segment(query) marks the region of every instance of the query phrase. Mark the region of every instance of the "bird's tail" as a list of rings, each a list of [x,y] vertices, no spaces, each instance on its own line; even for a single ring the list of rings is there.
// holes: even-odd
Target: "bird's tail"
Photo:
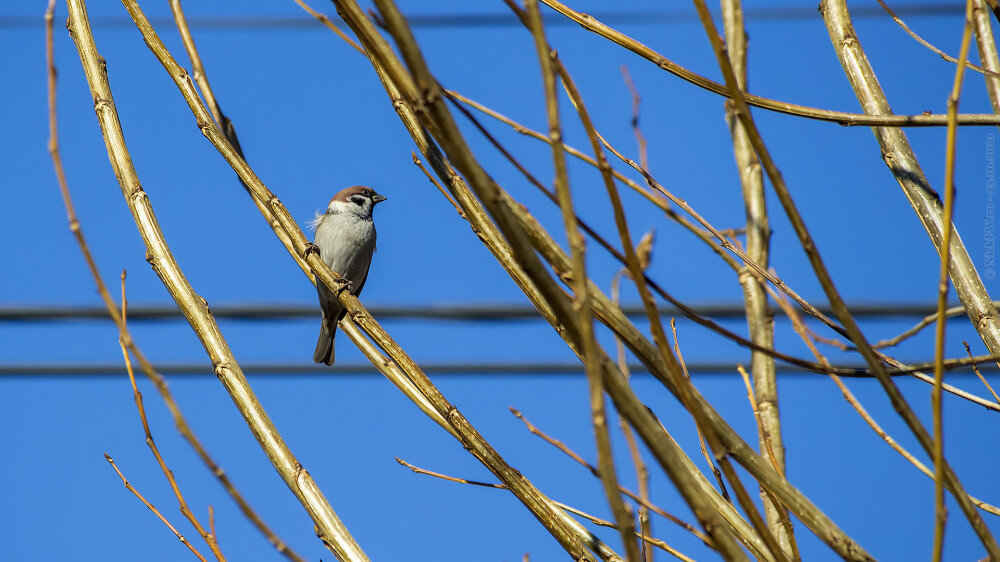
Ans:
[[[337,327],[336,321],[328,322],[324,315],[318,340],[313,359],[317,363],[323,363],[327,365],[333,365],[335,361],[334,340]]]

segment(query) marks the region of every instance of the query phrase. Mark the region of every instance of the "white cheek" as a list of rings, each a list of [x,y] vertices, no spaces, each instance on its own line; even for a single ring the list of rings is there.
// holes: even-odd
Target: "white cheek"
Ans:
[[[328,212],[336,213],[349,211],[354,205],[351,203],[347,203],[339,201],[332,201],[328,207]]]

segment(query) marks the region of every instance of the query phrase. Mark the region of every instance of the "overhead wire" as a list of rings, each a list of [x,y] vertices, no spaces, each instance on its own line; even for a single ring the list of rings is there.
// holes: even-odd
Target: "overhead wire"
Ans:
[[[579,362],[462,362],[421,363],[421,368],[430,375],[439,376],[546,376],[584,375],[584,366]],[[95,363],[91,364],[69,363],[27,363],[0,365],[0,378],[27,377],[31,378],[74,377],[115,377],[125,375],[125,366],[119,363]],[[241,362],[241,368],[245,373],[253,375],[297,375],[320,376],[347,375],[380,375],[379,371],[369,363],[339,363],[329,366],[300,362]],[[204,363],[165,363],[155,365],[160,374],[173,376],[214,376],[211,365]],[[694,375],[726,376],[737,374],[735,366],[738,362],[696,361],[687,363],[688,371]],[[790,365],[778,364],[776,368],[778,373],[785,375],[808,375],[816,377],[815,373]],[[628,365],[631,373],[641,375],[649,373],[641,363]],[[871,378],[864,373],[866,365],[843,365],[855,369],[859,378]],[[981,371],[999,371],[995,365],[980,366]]]
[[[196,16],[187,18],[190,27],[205,31],[320,29],[321,25],[313,19],[297,16]],[[480,28],[521,26],[520,22],[509,12],[476,12],[409,14],[406,19],[413,28]],[[613,10],[591,12],[592,16],[610,25],[652,25],[696,23],[699,19],[694,9],[658,10]],[[745,17],[751,21],[785,21],[820,20],[814,5],[781,7],[758,7],[745,9]],[[962,16],[965,5],[961,3],[948,2],[944,3],[894,5],[893,9],[898,15],[911,17],[930,16]],[[41,28],[43,22],[38,16],[18,15],[0,16],[0,29],[26,29]],[[135,25],[129,17],[107,16],[90,18],[92,27],[103,28],[132,29]],[[881,7],[874,5],[852,7],[852,18],[888,18]],[[575,23],[555,14],[548,14],[543,17],[546,27],[575,25]],[[168,26],[174,23],[170,16],[150,17],[153,26]],[[333,22],[344,28],[343,22]]]
[[[508,303],[486,304],[472,303],[468,304],[396,305],[367,305],[372,315],[384,319],[428,319],[476,322],[541,319],[536,309],[527,303]],[[110,321],[106,309],[100,306],[86,306],[41,304],[37,305],[0,305],[0,323],[73,321],[86,320]],[[212,305],[211,309],[215,317],[246,320],[277,320],[318,317],[318,307],[314,304],[230,304]],[[854,316],[879,320],[925,317],[936,313],[933,303],[868,303],[860,302],[848,305]],[[140,305],[130,305],[129,322],[183,320],[181,314],[173,304]],[[709,302],[690,306],[702,316],[724,319],[745,318],[744,303]],[[645,317],[642,305],[623,305],[622,310],[629,317]],[[661,316],[682,318],[684,314],[677,307],[662,305],[659,309]],[[825,314],[831,313],[829,306],[819,305],[818,309]],[[770,311],[777,317],[785,317],[781,308]]]

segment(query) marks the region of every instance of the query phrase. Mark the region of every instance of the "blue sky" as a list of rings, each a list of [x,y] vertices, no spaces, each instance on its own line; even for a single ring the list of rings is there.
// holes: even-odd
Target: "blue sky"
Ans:
[[[522,304],[527,301],[456,213],[411,162],[412,145],[366,60],[319,26],[236,29],[193,27],[215,94],[237,126],[249,163],[303,225],[343,186],[365,184],[390,197],[376,212],[380,243],[363,296],[365,304]],[[516,500],[503,492],[458,485],[412,474],[392,459],[397,456],[424,468],[489,482],[492,475],[380,377],[260,374],[250,382],[287,441],[371,559],[458,560],[554,560],[563,551]],[[0,422],[7,431],[0,558],[15,560],[92,559],[178,560],[187,550],[123,487],[101,455],[109,452],[128,478],[189,537],[193,537],[144,443],[127,379],[120,372],[105,377],[7,377],[0,380]],[[172,249],[194,288],[212,304],[310,304],[314,291],[262,220],[230,169],[203,138],[173,84],[129,25],[94,25],[132,157]],[[931,303],[937,286],[937,255],[879,154],[872,132],[754,110],[754,115],[844,297],[855,303]],[[932,548],[933,484],[887,447],[849,407],[831,381],[819,376],[790,375],[778,380],[790,479],[850,535],[881,560],[924,558]],[[69,230],[47,151],[42,1],[0,7],[4,75],[11,77],[0,96],[7,110],[0,145],[7,209],[0,224],[5,268],[0,306],[99,305],[99,299]],[[655,177],[719,228],[741,227],[745,217],[720,99],[571,24],[549,27],[549,39],[576,80],[602,134],[631,156],[637,154],[629,123],[632,102],[619,70],[625,63],[643,97],[641,120]],[[511,406],[585,456],[595,457],[583,376],[436,376],[430,377],[509,461],[551,497],[598,515],[608,515],[599,482],[528,432],[506,409]],[[313,536],[312,523],[261,454],[186,323],[166,321],[133,324],[134,339],[155,363],[204,363],[206,376],[169,379],[179,404],[211,453],[277,533],[308,559],[334,559]],[[169,304],[170,297],[144,261],[144,248],[112,174],[76,52],[64,29],[65,7],[59,6],[56,29],[62,155],[80,219],[106,281],[113,285],[124,267],[131,304]],[[546,125],[532,37],[516,26],[414,29],[439,81],[538,130]],[[750,18],[750,90],[758,94],[816,107],[858,111],[818,13],[801,19]],[[570,353],[544,321],[462,324],[439,321],[385,321],[386,328],[418,362],[571,361]],[[944,112],[955,68],[909,39],[887,16],[856,19],[860,38],[896,113]],[[694,239],[633,193],[623,193],[635,237],[654,226],[658,235],[650,274],[685,303],[741,302],[741,290],[732,271]],[[195,512],[204,517],[212,504],[222,550],[233,560],[278,560],[179,437],[153,388],[141,380],[153,433]],[[109,322],[0,323],[0,362],[5,365],[120,363],[116,334]],[[945,404],[948,457],[971,494],[996,503],[997,413],[948,397]],[[983,271],[987,241],[986,162],[997,128],[981,127],[959,131],[956,223],[973,261]],[[633,2],[614,11],[677,10],[679,21],[630,22],[615,26],[690,69],[719,80],[713,54],[689,3]],[[271,322],[223,319],[220,325],[240,362],[308,362],[316,338],[318,318]],[[811,303],[825,301],[792,231],[770,194],[774,268]],[[550,205],[467,126],[467,138],[490,172],[562,241],[558,209]],[[757,442],[742,383],[733,371],[695,378],[696,385],[750,443]],[[691,419],[653,379],[639,374],[634,386],[695,460],[700,460]],[[615,232],[600,177],[591,169],[571,161],[571,180],[580,213],[611,240]],[[247,5],[230,1],[185,5],[189,17],[309,19],[292,1]],[[681,348],[689,361],[748,363],[748,353],[680,319]],[[873,381],[851,380],[848,385],[889,433],[916,454],[919,448]],[[917,32],[946,51],[958,53],[962,19],[960,6],[952,13],[908,18]],[[934,188],[943,188],[944,128],[906,131]],[[552,178],[550,154],[537,143],[487,119],[483,121],[542,180]],[[983,551],[954,503],[945,546],[948,560],[979,559]],[[505,13],[502,2],[400,2],[406,14]],[[654,518],[655,534],[698,560],[714,557],[672,524]],[[991,112],[981,75],[968,72],[961,110]],[[654,469],[654,500],[693,522],[670,482]],[[947,354],[963,356],[961,339],[986,352],[966,320],[949,323]],[[929,331],[896,350],[900,360],[923,361],[933,357]],[[929,426],[929,386],[900,380],[904,393]],[[912,324],[912,318],[864,322],[870,340],[890,337]],[[605,288],[618,266],[591,243],[590,270]],[[785,320],[777,321],[778,348],[804,357],[809,354]],[[800,524],[796,536],[807,560],[833,556]],[[177,33],[165,23],[157,28],[172,53],[187,64]],[[119,4],[92,2],[91,17],[125,18]],[[563,100],[569,144],[589,146]],[[356,363],[364,358],[344,337],[338,339],[337,360]],[[956,372],[948,381],[985,396],[978,379]],[[623,442],[616,439],[621,479],[634,485]],[[149,17],[169,17],[167,3],[143,4]],[[580,11],[607,12],[605,2],[571,2]],[[747,9],[799,5],[748,1]],[[997,517],[983,514],[992,531],[1000,533]],[[726,321],[727,327],[745,333],[743,322]],[[835,361],[858,359],[829,351]],[[638,302],[629,287],[623,299]]]

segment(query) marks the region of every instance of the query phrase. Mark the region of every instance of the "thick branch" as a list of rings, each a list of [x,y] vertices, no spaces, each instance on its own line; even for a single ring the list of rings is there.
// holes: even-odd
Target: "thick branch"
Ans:
[[[205,300],[196,294],[171,254],[148,197],[141,186],[126,146],[107,77],[105,60],[98,53],[90,28],[84,0],[67,0],[70,15],[68,27],[76,45],[93,97],[94,105],[114,172],[146,247],[149,262],[182,311],[211,358],[214,370],[271,462],[315,522],[320,537],[342,560],[368,561],[364,554],[309,475],[296,460],[255,396],[212,316]]]

